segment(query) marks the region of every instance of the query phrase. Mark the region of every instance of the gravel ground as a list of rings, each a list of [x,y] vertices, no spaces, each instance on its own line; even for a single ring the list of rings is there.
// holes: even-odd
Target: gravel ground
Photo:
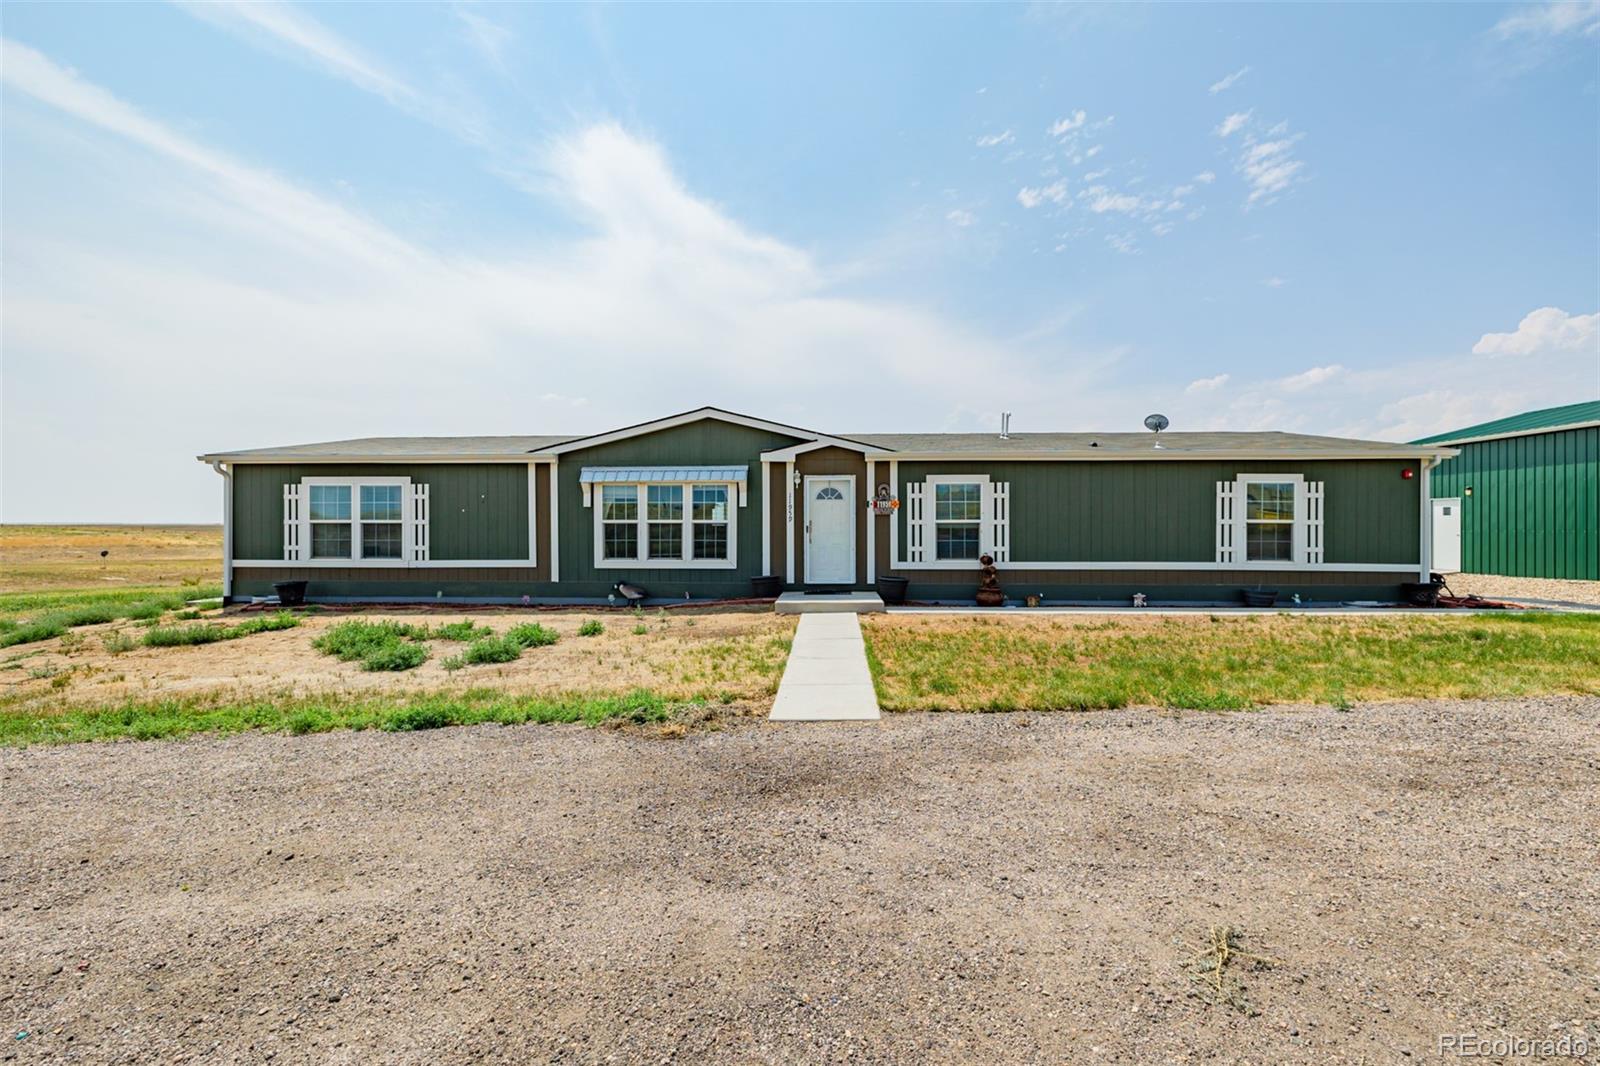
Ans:
[[[1550,699],[1282,709],[1236,714],[891,715],[880,723],[797,726],[747,721],[673,740],[636,732],[559,727],[471,728],[408,734],[244,735],[221,739],[0,750],[0,1057],[22,1061],[335,1063],[888,1061],[1387,1062],[1435,1058],[1439,1033],[1554,1039],[1573,1031],[1600,1040],[1600,699]],[[1203,1002],[1180,965],[1216,923],[1242,928],[1246,947],[1282,961],[1243,975],[1254,1014]]]
[[[1450,588],[1458,595],[1476,594],[1482,598],[1512,600],[1533,603],[1579,605],[1600,611],[1600,581],[1591,581],[1512,577],[1459,573],[1446,575]]]

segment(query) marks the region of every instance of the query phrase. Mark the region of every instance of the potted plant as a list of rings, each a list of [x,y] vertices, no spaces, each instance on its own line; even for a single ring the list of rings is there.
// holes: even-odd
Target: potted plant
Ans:
[[[909,583],[908,578],[891,575],[879,575],[875,581],[875,587],[878,594],[885,604],[900,605],[906,603]]]
[[[1276,589],[1264,589],[1258,585],[1255,589],[1241,589],[1245,605],[1252,607],[1272,607],[1276,602],[1280,592]]]

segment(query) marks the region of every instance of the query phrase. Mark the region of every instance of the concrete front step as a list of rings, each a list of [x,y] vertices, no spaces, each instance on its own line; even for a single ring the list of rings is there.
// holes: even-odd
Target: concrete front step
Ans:
[[[886,608],[881,598],[875,592],[854,591],[842,593],[821,593],[787,592],[780,595],[775,604],[775,612],[779,614],[855,614],[885,612]]]

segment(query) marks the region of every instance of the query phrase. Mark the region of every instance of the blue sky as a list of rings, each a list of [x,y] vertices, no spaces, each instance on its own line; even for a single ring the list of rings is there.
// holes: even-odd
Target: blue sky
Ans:
[[[1158,409],[1179,429],[1266,428],[1399,439],[1600,394],[1600,2],[1560,5],[936,6],[6,5],[3,26],[3,474],[0,513],[7,520],[215,520],[220,482],[191,458],[200,451],[368,435],[593,431],[708,403],[833,431],[991,428],[1014,410],[1013,429],[1130,429]]]

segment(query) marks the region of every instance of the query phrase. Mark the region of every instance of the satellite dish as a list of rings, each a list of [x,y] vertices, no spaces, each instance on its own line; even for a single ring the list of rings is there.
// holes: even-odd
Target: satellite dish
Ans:
[[[1158,433],[1167,428],[1170,423],[1168,418],[1161,414],[1157,413],[1147,416],[1144,420],[1144,426],[1154,433]]]

